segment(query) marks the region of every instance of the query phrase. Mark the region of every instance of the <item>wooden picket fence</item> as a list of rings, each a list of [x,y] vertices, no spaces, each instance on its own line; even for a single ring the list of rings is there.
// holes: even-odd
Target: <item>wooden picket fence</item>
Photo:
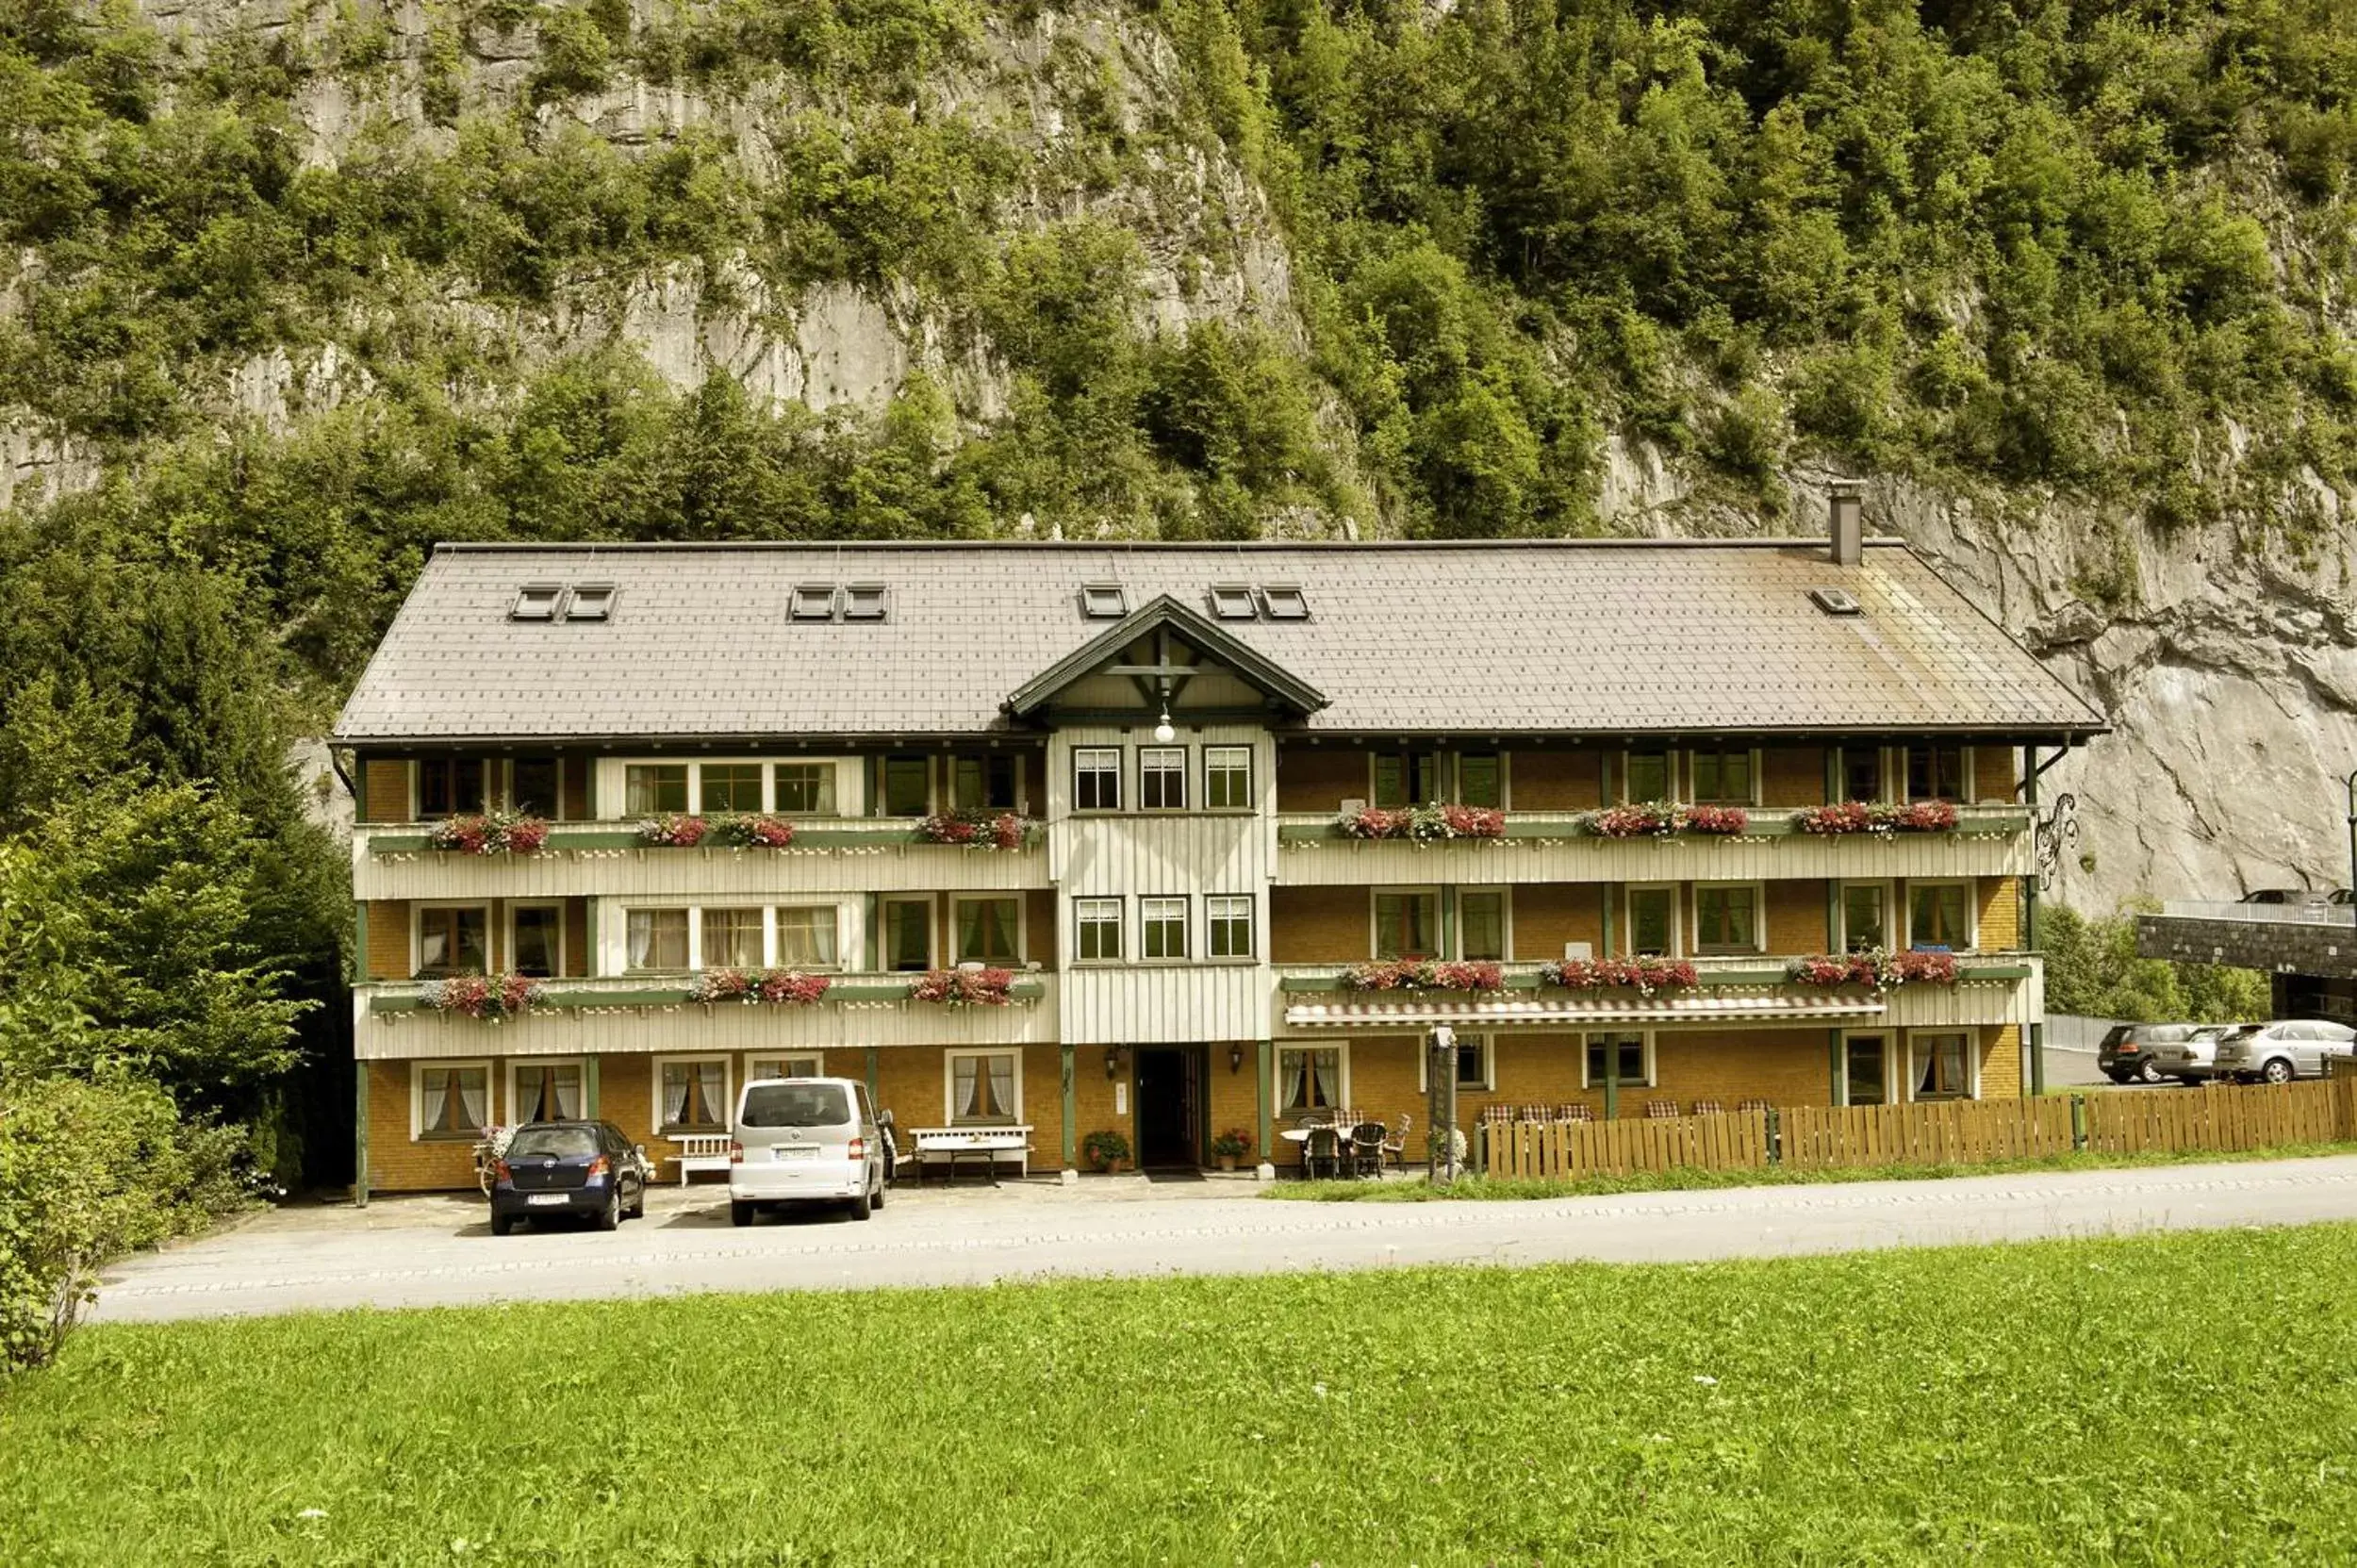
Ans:
[[[2083,1147],[2107,1153],[2250,1150],[2291,1144],[2357,1140],[2357,1073],[2323,1081],[2009,1099],[1855,1107],[1807,1106],[1656,1119],[1484,1123],[1478,1128],[1475,1162],[1493,1177],[1559,1178],[1689,1169],[1756,1169],[1777,1164],[1802,1169],[1903,1164],[1957,1164],[2065,1154]]]

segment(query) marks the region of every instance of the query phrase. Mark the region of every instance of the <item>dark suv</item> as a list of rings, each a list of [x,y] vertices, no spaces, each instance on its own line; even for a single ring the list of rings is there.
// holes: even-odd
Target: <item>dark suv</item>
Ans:
[[[2115,1026],[2099,1044],[2098,1068],[2117,1083],[2135,1082],[2159,1083],[2165,1071],[2155,1059],[2153,1046],[2182,1043],[2192,1035],[2198,1026],[2186,1024],[2131,1023]]]
[[[610,1122],[577,1120],[530,1123],[517,1130],[494,1168],[490,1198],[492,1233],[507,1236],[518,1220],[563,1217],[590,1219],[600,1230],[614,1230],[622,1217],[642,1217],[649,1169],[644,1153]]]

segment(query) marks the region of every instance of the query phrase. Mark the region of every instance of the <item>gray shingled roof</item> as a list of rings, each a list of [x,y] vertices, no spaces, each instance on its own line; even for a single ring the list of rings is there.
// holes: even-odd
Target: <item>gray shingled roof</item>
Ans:
[[[1077,608],[1082,583],[1120,582],[1133,609],[1163,592],[1201,606],[1212,583],[1299,584],[1312,612],[1307,622],[1224,621],[1218,624],[1332,700],[1300,726],[1310,732],[1409,734],[1933,731],[2020,735],[2101,731],[2102,718],[1904,545],[1875,540],[1858,567],[1836,568],[1815,542],[1578,542],[1440,545],[1195,546],[1015,543],[952,546],[444,546],[430,559],[346,705],[335,734],[351,741],[948,734],[1001,727],[1008,694],[1106,629]],[[792,623],[785,609],[797,583],[883,583],[892,612],[883,625]],[[507,619],[519,586],[542,582],[615,584],[619,592],[610,622],[547,624]],[[1857,617],[1827,616],[1807,596],[1816,586],[1846,587],[1865,607]]]

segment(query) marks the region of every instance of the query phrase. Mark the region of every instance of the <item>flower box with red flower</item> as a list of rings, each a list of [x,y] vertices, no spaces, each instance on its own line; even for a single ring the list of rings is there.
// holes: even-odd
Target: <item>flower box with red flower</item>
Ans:
[[[1503,970],[1498,964],[1479,961],[1439,961],[1417,959],[1401,959],[1366,964],[1344,970],[1341,977],[1345,988],[1360,990],[1438,990],[1474,992],[1496,991],[1504,988]]]
[[[1733,836],[1744,834],[1749,829],[1748,812],[1740,806],[1697,804],[1684,809],[1683,831],[1697,834]]]
[[[518,973],[488,975],[461,975],[427,984],[423,999],[435,1009],[494,1024],[527,1014],[546,997],[545,987],[537,979]]]
[[[1543,985],[1574,990],[1631,989],[1647,998],[1663,989],[1691,988],[1698,983],[1698,971],[1690,962],[1676,959],[1643,957],[1634,959],[1568,960],[1543,966],[1539,975]]]
[[[1900,833],[1927,833],[1951,831],[1956,827],[1960,817],[1953,803],[1942,801],[1923,801],[1901,804],[1852,801],[1804,809],[1792,817],[1793,827],[1804,833],[1823,835],[1868,834],[1887,836]]]
[[[701,816],[685,814],[666,814],[643,820],[637,828],[641,844],[650,847],[673,848],[692,848],[701,843],[710,831],[708,822]]]
[[[1875,950],[1848,954],[1821,954],[1793,960],[1787,967],[1789,983],[1822,988],[1852,986],[1879,992],[1910,983],[1956,984],[1961,975],[1957,962],[1953,952],[1907,950],[1895,952]]]
[[[984,967],[977,969],[932,969],[910,982],[909,997],[914,1000],[949,1006],[971,1005],[1008,1006],[1014,977],[1011,970],[1001,967]]]
[[[496,812],[480,814],[462,814],[439,821],[429,831],[428,845],[439,851],[481,855],[506,853],[528,854],[536,852],[546,845],[551,826],[544,817],[511,812]]]
[[[970,811],[936,815],[923,819],[915,831],[920,841],[997,850],[1022,850],[1030,840],[1034,824],[1015,812]]]
[[[1584,819],[1587,830],[1597,836],[1623,839],[1649,836],[1669,837],[1684,828],[1688,816],[1683,808],[1672,802],[1648,801],[1622,804],[1589,813]]]
[[[733,1000],[747,1004],[804,1005],[818,1002],[830,987],[831,977],[786,969],[750,971],[724,967],[704,970],[690,988],[686,999],[706,1004]]]
[[[795,838],[795,826],[789,819],[764,814],[743,814],[720,817],[711,824],[711,834],[717,842],[738,848],[773,849],[789,847]]]
[[[1369,840],[1402,839],[1420,844],[1457,838],[1499,838],[1505,834],[1505,812],[1492,808],[1442,803],[1390,809],[1368,808],[1338,817],[1337,828],[1345,836]]]

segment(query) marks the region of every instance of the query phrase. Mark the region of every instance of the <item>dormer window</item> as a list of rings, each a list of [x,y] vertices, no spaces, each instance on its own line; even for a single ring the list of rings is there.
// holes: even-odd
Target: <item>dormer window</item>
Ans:
[[[883,621],[887,617],[887,590],[882,585],[851,585],[845,587],[843,616],[846,621]]]
[[[1085,585],[1081,590],[1083,616],[1093,619],[1120,619],[1128,613],[1125,589],[1114,584]]]
[[[832,585],[803,585],[793,588],[790,600],[790,619],[796,621],[832,621],[834,614],[835,590]]]
[[[1247,620],[1257,619],[1257,606],[1251,587],[1245,585],[1216,585],[1210,589],[1211,605],[1215,618],[1225,620]]]
[[[1268,586],[1261,588],[1261,595],[1264,614],[1270,620],[1301,620],[1310,618],[1304,591],[1296,586]]]
[[[576,585],[566,606],[566,620],[601,621],[609,619],[617,590],[612,585]]]
[[[557,604],[563,593],[562,586],[552,585],[530,585],[519,589],[510,610],[511,620],[548,621],[554,619]]]

